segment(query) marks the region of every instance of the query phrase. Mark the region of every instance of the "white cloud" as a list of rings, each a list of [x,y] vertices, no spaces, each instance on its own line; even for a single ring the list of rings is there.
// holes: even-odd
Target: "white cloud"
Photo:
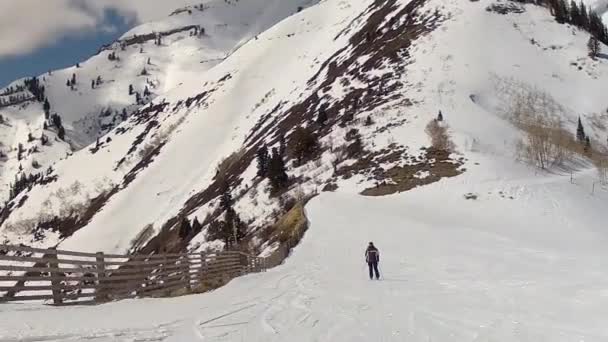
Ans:
[[[104,11],[110,9],[115,9],[122,15],[138,22],[144,22],[162,17],[169,14],[173,10],[188,3],[197,2],[192,0],[1,0],[0,5],[0,57],[24,55],[44,46],[51,45],[63,37],[82,34],[97,31],[112,29],[103,23]]]

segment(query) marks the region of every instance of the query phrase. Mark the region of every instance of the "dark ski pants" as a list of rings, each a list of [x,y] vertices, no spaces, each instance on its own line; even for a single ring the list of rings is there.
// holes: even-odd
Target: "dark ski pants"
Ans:
[[[376,262],[369,262],[368,265],[369,269],[369,273],[370,279],[374,279],[373,278],[375,272],[376,279],[379,279],[380,276],[378,268],[378,263]]]

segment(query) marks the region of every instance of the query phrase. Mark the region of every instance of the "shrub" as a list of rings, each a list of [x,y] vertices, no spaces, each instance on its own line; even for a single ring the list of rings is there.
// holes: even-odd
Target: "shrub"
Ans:
[[[425,131],[429,136],[431,140],[431,144],[435,149],[440,150],[452,152],[455,148],[454,144],[451,140],[448,130],[448,126],[444,124],[440,124],[439,120],[433,119],[427,125]]]

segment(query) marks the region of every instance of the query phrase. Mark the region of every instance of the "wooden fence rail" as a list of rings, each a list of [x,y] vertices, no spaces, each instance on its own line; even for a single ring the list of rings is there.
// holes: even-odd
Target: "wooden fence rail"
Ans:
[[[140,297],[169,295],[173,292],[181,291],[186,293],[214,286],[213,282],[224,283],[233,278],[248,273],[266,271],[264,259],[240,252],[228,251],[218,253],[200,254],[124,255],[90,253],[0,245],[0,302],[36,300],[49,301],[57,305],[83,302],[100,303],[118,299]]]
[[[145,255],[124,255],[97,253],[87,253],[54,249],[44,249],[19,246],[0,245],[0,303],[16,301],[51,301],[56,305],[67,304],[98,303],[129,298],[165,296],[203,292],[223,285],[235,277],[250,273],[262,272],[281,264],[289,255],[291,251],[301,240],[307,228],[307,224],[300,224],[293,232],[273,253],[266,257],[258,257],[235,251],[227,251],[215,253],[180,253]]]

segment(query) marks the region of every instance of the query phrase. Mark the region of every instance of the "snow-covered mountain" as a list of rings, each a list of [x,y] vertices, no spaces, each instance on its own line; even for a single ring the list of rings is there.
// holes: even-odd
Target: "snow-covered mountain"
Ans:
[[[2,312],[0,335],[9,339],[144,339],[186,341],[201,339],[268,341],[456,340],[541,341],[606,340],[606,229],[608,117],[608,47],[601,43],[595,53],[588,26],[557,22],[554,11],[541,1],[377,0],[274,1],[252,0],[214,3],[208,7],[179,10],[167,19],[134,29],[122,41],[194,25],[186,31],[165,35],[157,46],[154,37],[143,46],[108,47],[78,68],[54,72],[42,80],[53,109],[65,117],[68,141],[91,144],[63,158],[68,146],[59,140],[28,157],[43,155],[51,170],[8,202],[1,212],[0,238],[5,242],[86,251],[123,252],[221,248],[226,227],[235,229],[241,248],[266,256],[291,233],[278,223],[295,203],[313,198],[306,206],[310,227],[304,239],[284,265],[266,273],[237,278],[226,287],[200,297],[119,302],[93,308],[36,309],[12,307]],[[15,105],[1,110],[10,125],[2,131],[13,146],[27,137],[28,124],[42,126],[43,106],[33,101],[23,109]],[[381,248],[384,283],[367,284],[362,250],[370,239]],[[128,118],[89,132],[79,124],[108,106],[128,109]],[[75,70],[90,82],[103,66],[105,84],[71,90],[64,84]],[[136,105],[128,94],[129,83],[140,91],[150,81],[148,104]],[[13,177],[19,165],[11,151],[2,171],[5,179]],[[603,14],[606,2],[590,0],[587,5]],[[109,62],[106,56],[114,51],[122,60]],[[22,325],[26,313],[33,323]],[[145,66],[150,75],[138,76]],[[56,126],[46,132],[53,139]]]
[[[37,99],[24,83],[27,79],[17,80],[0,91],[0,113],[3,119],[0,136],[4,158],[0,166],[2,187],[0,199],[5,200],[9,197],[9,185],[15,182],[16,176],[43,173],[53,163],[90,144],[102,137],[127,118],[136,110],[158,96],[177,86],[184,79],[201,74],[220,63],[246,42],[292,13],[315,2],[311,0],[292,1],[288,2],[272,0],[249,2],[215,0],[178,9],[165,19],[144,24],[127,32],[116,42],[100,48],[99,52],[87,60],[67,69],[52,71],[38,77],[38,88],[44,88],[42,95]],[[52,117],[55,113],[59,115],[67,136],[63,139],[56,138],[58,127]],[[45,118],[44,99],[48,99],[49,108]],[[40,141],[44,134],[49,141]]]
[[[155,251],[179,248],[185,244],[191,249],[207,248],[226,219],[226,209],[220,202],[221,195],[230,192],[247,247],[261,254],[270,252],[281,240],[273,225],[294,201],[335,189],[375,196],[394,194],[451,177],[462,179],[476,169],[486,170],[475,182],[497,181],[510,183],[535,174],[538,182],[550,176],[532,166],[523,166],[517,144],[526,133],[513,115],[525,102],[528,110],[538,110],[559,121],[562,130],[575,134],[579,115],[597,157],[606,150],[607,102],[603,94],[608,84],[608,65],[603,55],[593,59],[588,56],[589,33],[573,25],[557,23],[547,6],[508,1],[391,0],[387,1],[258,1],[214,2],[177,11],[167,19],[136,28],[80,66],[52,73],[41,78],[53,112],[61,113],[73,149],[91,143],[64,159],[68,146],[52,135],[54,153],[43,145],[44,167],[53,165],[36,184],[22,191],[3,208],[0,235],[5,242],[91,251],[123,252],[141,249]],[[41,135],[44,115],[41,103],[31,102],[3,109],[11,127],[6,130],[13,139],[27,139],[28,128]],[[258,152],[266,147],[282,157],[289,180],[258,173]],[[581,152],[563,159],[550,172],[593,174],[592,158]],[[444,145],[431,147],[427,126],[441,110],[444,121],[435,125],[437,133],[447,130],[455,147]],[[13,150],[1,173],[8,184],[23,163],[15,159]],[[130,83],[147,104],[138,105],[128,91]],[[75,91],[65,83],[76,72]],[[100,86],[89,84],[101,74]],[[583,178],[589,188],[594,180]],[[479,197],[472,188],[469,198]],[[151,95],[143,97],[146,85]],[[120,115],[127,108],[126,121]],[[38,157],[34,152],[23,159]],[[110,116],[101,115],[108,107]]]

